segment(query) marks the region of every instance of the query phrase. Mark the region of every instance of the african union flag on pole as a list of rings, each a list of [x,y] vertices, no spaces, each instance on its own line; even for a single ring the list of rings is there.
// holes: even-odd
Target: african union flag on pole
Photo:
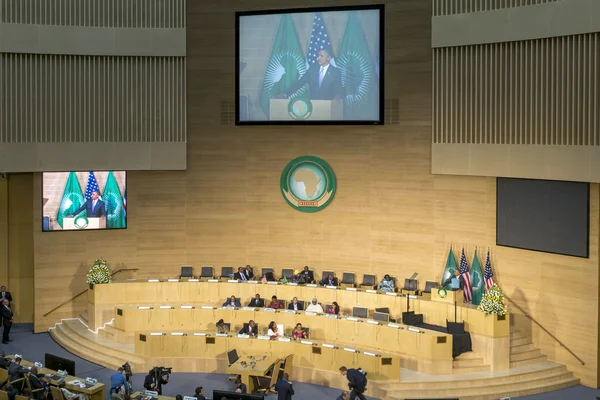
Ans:
[[[442,276],[441,284],[442,286],[444,282],[449,279],[454,275],[454,271],[458,268],[457,265],[453,252],[452,248],[450,248],[444,272]],[[443,287],[449,290],[451,287],[450,283],[449,285]]]
[[[58,225],[62,228],[63,226],[63,219],[72,214],[82,205],[85,203],[85,199],[75,173],[74,172],[70,172],[65,186],[63,194],[56,217]]]
[[[472,305],[480,305],[484,290],[483,275],[479,261],[477,255],[477,251],[476,249],[473,261],[470,272],[470,278],[472,286]]]
[[[344,34],[338,53],[337,66],[341,69],[342,77],[342,82],[345,89],[344,108],[344,120],[373,120],[379,118],[379,100],[375,68],[362,27],[355,11],[350,11]]]
[[[106,205],[106,216],[107,214],[106,228],[126,228],[126,223],[123,205],[123,199],[117,183],[112,171],[110,171],[108,175],[103,194],[103,198]]]
[[[270,115],[270,100],[281,94],[301,77],[306,71],[306,61],[290,14],[283,14],[280,19],[279,26],[275,38],[271,54],[265,73],[262,90],[259,96],[259,100],[262,110],[268,118]],[[288,98],[295,98],[303,95],[307,92],[306,84],[305,86],[293,94],[288,92]]]

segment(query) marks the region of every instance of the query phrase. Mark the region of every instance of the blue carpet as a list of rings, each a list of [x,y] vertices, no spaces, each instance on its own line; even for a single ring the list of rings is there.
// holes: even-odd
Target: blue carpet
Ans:
[[[75,361],[76,375],[83,378],[88,377],[95,378],[110,386],[110,376],[115,372],[80,358],[61,347],[46,333],[32,334],[33,326],[29,324],[15,324],[11,330],[11,342],[7,345],[3,345],[2,350],[7,354],[21,354],[24,359],[34,362],[39,361],[43,363],[45,353],[49,353]],[[163,387],[163,395],[174,396],[178,394],[192,396],[197,386],[203,386],[206,396],[212,396],[213,389],[234,390],[236,385],[227,380],[226,374],[178,373],[174,372],[171,376],[170,383]],[[328,399],[335,400],[341,391],[337,389],[303,383],[294,383],[295,394],[293,400],[315,400]],[[139,390],[143,388],[143,380],[148,371],[134,371],[133,386],[134,390]],[[276,400],[276,395],[272,394],[264,398],[271,400]],[[371,400],[378,399],[367,397]]]

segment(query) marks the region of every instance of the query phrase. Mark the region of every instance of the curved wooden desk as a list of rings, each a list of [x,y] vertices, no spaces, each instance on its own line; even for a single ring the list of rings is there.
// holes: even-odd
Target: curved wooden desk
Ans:
[[[339,367],[357,368],[361,367],[369,373],[369,379],[399,381],[400,377],[400,357],[371,355],[357,347],[352,347],[356,352],[346,351],[342,345],[337,348],[323,347],[322,342],[311,340],[312,344],[303,344],[297,341],[264,340],[253,338],[245,339],[236,337],[204,336],[195,336],[193,332],[184,332],[186,336],[174,336],[170,334],[159,336],[153,336],[148,332],[135,334],[135,349],[136,353],[150,358],[158,364],[171,366],[178,371],[226,373],[228,365],[226,354],[229,350],[236,349],[240,357],[265,355],[276,358],[284,358],[293,353],[294,380],[341,388],[347,388],[347,380],[339,375]]]

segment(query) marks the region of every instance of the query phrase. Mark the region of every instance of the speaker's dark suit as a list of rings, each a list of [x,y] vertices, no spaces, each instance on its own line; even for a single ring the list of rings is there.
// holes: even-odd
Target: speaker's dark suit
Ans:
[[[296,82],[287,89],[285,94],[288,96],[293,94],[307,84],[309,89],[309,98],[312,100],[332,100],[338,95],[341,99],[344,95],[342,83],[341,74],[339,69],[330,64],[328,68],[319,88],[319,80],[320,66],[317,64],[313,64],[305,74]]]
[[[9,335],[10,329],[12,324],[13,314],[12,310],[8,307],[4,305],[0,305],[0,316],[2,319],[2,324],[4,328],[3,331],[3,343],[8,343],[9,339]]]
[[[258,299],[254,298],[249,302],[248,307],[264,307],[265,303],[264,304],[264,299]]]
[[[106,215],[105,203],[101,200],[98,199],[94,207],[92,199],[88,199],[81,207],[76,210],[73,214],[75,216],[82,212],[83,210],[87,210],[87,217],[93,217],[97,218]]]
[[[275,391],[277,391],[278,395],[277,399],[280,400],[291,400],[293,395],[295,394],[293,388],[292,384],[291,384],[287,381],[283,380],[279,380],[276,384],[275,387]]]

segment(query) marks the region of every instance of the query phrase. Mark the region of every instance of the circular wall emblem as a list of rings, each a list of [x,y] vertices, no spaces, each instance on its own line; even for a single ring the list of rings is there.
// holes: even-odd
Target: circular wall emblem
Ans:
[[[447,295],[447,291],[445,290],[447,289],[442,288],[438,289],[438,292],[437,292],[440,298],[445,298]]]
[[[87,217],[83,216],[79,216],[75,218],[73,222],[74,226],[79,229],[84,229],[89,225],[89,221]]]
[[[302,120],[308,119],[312,113],[313,109],[312,102],[307,99],[291,99],[288,105],[288,113],[293,119]]]
[[[280,186],[284,199],[295,209],[302,212],[316,212],[326,207],[332,200],[336,191],[336,179],[333,171],[329,164],[320,158],[313,156],[302,156],[293,160],[287,164],[282,173],[280,181]]]

